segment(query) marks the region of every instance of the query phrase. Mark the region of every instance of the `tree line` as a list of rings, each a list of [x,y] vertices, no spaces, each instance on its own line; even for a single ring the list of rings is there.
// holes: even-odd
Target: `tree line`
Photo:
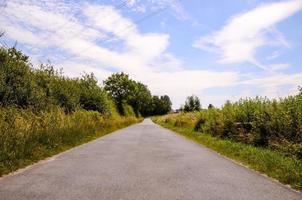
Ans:
[[[136,116],[142,115],[143,116],[158,115],[162,115],[166,114],[171,111],[171,107],[172,103],[168,95],[158,96],[152,96],[150,91],[147,86],[139,82],[130,79],[128,74],[123,73],[116,73],[112,75],[104,81],[104,88],[108,93],[114,101],[117,107],[119,112],[124,115],[127,111],[127,106],[131,106]]]
[[[51,64],[41,64],[38,68],[34,68],[30,62],[28,57],[14,47],[10,48],[4,47],[0,47],[0,105],[5,107],[8,106],[16,106],[22,108],[28,108],[39,111],[48,109],[53,106],[58,106],[63,108],[67,114],[74,111],[78,108],[87,110],[96,111],[102,114],[110,114],[114,108],[122,115],[148,116],[153,115],[162,115],[170,112],[172,104],[168,95],[160,96],[153,96],[147,86],[130,78],[126,73],[117,73],[113,74],[103,82],[103,87],[99,86],[96,78],[93,73],[89,74],[85,74],[77,78],[71,78],[64,76],[62,70],[56,70]]]

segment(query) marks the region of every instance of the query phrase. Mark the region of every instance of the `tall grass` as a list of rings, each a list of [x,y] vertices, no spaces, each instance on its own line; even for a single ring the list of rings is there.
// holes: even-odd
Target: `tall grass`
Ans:
[[[176,115],[172,115],[165,117],[165,121],[169,121],[177,127],[186,127],[199,132],[209,134],[216,137],[228,139],[259,147],[268,148],[282,153],[286,155],[293,155],[302,160],[302,91],[297,95],[277,100],[271,100],[259,97],[255,98],[241,99],[240,101],[232,103],[228,102],[220,108],[215,108],[205,109],[198,112],[181,113]]]
[[[122,117],[117,114],[106,115],[102,115],[98,112],[79,109],[72,113],[66,114],[63,108],[55,107],[47,111],[36,112],[29,109],[23,109],[11,107],[0,107],[0,176],[39,160],[93,139],[106,134],[117,129],[124,127],[139,121],[139,119],[132,117]]]

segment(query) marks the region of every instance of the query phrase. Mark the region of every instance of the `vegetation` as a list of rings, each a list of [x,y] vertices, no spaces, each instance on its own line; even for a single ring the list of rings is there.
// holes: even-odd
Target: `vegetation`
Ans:
[[[171,115],[160,117],[154,117],[153,120],[161,125],[174,131],[192,140],[216,151],[223,155],[235,160],[239,161],[241,163],[278,180],[283,183],[291,185],[294,189],[302,190],[302,161],[294,157],[286,156],[278,152],[272,151],[272,150],[241,143],[233,141],[229,139],[223,139],[215,137],[209,134],[202,134],[199,132],[193,130],[185,125],[186,126],[177,126],[169,119],[177,117],[177,115]]]
[[[0,176],[28,164],[105,134],[117,129],[139,121],[141,115],[146,116],[156,114],[165,114],[171,110],[171,102],[169,97],[165,95],[161,97],[152,96],[148,88],[143,84],[130,79],[128,75],[123,73],[114,74],[104,82],[104,88],[99,86],[96,77],[92,74],[85,74],[81,77],[77,78],[70,78],[63,75],[62,71],[56,69],[50,65],[44,65],[34,68],[29,61],[29,57],[25,55],[20,51],[15,48],[9,48],[2,46],[0,49]]]
[[[300,88],[300,94],[277,100],[271,100],[259,97],[254,98],[242,99],[235,103],[227,102],[220,108],[216,108],[212,106],[199,112],[189,113],[187,114],[183,113],[174,118],[176,126],[188,126],[197,131],[203,133],[207,133],[217,137],[230,139],[255,146],[258,146],[271,149],[282,153],[286,155],[293,155],[300,159],[302,158],[302,91]]]
[[[197,111],[201,110],[201,105],[200,101],[198,97],[194,95],[190,96],[188,96],[185,103],[184,107],[179,110],[182,110],[186,112],[190,112]]]
[[[172,104],[170,98],[166,95],[158,97],[159,96],[152,96],[148,88],[143,84],[134,80],[130,79],[128,75],[124,73],[116,73],[111,76],[106,80],[104,82],[104,88],[110,95],[116,104],[119,111],[122,115],[125,115],[125,109],[126,109],[125,105],[130,105],[133,109],[134,113],[138,116],[143,115],[141,116],[161,115],[166,114],[171,111],[171,106]]]
[[[139,121],[139,119],[132,117],[122,117],[117,114],[109,116],[104,116],[95,111],[88,111],[80,109],[66,115],[64,109],[56,107],[46,112],[37,112],[29,109],[13,108],[5,108],[1,107],[0,112],[0,176],[44,158],[89,141],[96,138]]]
[[[231,158],[235,159],[257,170],[277,179],[286,184],[290,184],[295,188],[302,189],[302,92],[300,88],[300,94],[277,100],[271,100],[259,97],[255,98],[243,99],[235,103],[227,102],[221,108],[217,108],[210,106],[206,109],[196,112],[185,112],[153,118],[155,122],[172,129]]]

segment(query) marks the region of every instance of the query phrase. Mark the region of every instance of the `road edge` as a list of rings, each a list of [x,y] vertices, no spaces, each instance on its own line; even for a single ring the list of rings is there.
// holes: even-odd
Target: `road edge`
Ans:
[[[139,121],[139,122],[132,124],[129,125],[120,129],[115,130],[99,137],[93,139],[84,143],[78,145],[71,148],[58,153],[49,157],[47,157],[43,159],[31,164],[11,172],[0,177],[0,182],[3,181],[8,178],[18,175],[35,168],[45,164],[53,161],[58,157],[69,152],[77,149],[89,144],[89,143],[94,142],[97,140],[102,139],[107,136],[109,136],[112,134],[114,134],[121,131],[121,130],[129,128],[138,124],[142,123],[142,121]]]
[[[288,184],[284,184],[282,183],[278,180],[265,174],[258,171],[236,160],[234,160],[212,149],[200,143],[199,143],[192,139],[183,135],[182,134],[170,129],[163,126],[157,123],[156,123],[152,120],[151,120],[153,123],[164,129],[165,129],[172,134],[180,136],[190,142],[196,145],[200,146],[217,155],[222,158],[231,162],[252,172],[257,175],[265,178],[274,183],[276,183],[280,186],[284,188],[294,192],[302,196],[302,191],[297,190],[293,188]]]

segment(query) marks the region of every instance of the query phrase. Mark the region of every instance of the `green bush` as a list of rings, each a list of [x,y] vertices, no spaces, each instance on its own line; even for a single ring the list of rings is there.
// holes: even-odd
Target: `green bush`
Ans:
[[[0,101],[1,105],[5,106],[14,105],[18,105],[23,108],[38,105],[40,105],[41,100],[43,102],[45,94],[43,92],[38,86],[33,78],[28,57],[24,55],[19,51],[14,48],[6,48],[0,47]]]
[[[62,71],[55,70],[53,66],[49,65],[42,65],[38,68],[33,68],[27,57],[15,48],[10,48],[0,47],[0,104],[3,106],[16,106],[24,109],[29,108],[33,109],[37,111],[46,110],[54,106],[59,106],[64,108],[65,112],[69,113],[74,111],[78,108],[82,108],[86,110],[90,110],[97,111],[103,114],[110,112],[110,101],[112,101],[108,96],[105,90],[99,86],[97,80],[93,74],[86,74],[79,78],[69,78],[63,75]]]
[[[272,149],[283,153],[286,155],[294,155],[301,159],[302,151],[302,91],[297,95],[277,100],[270,100],[266,98],[262,98],[258,97],[254,98],[242,99],[235,103],[227,102],[225,104],[222,108],[212,108],[203,110],[199,112],[183,113],[163,117],[162,121],[168,121],[176,127],[189,127],[193,130],[203,133],[207,133],[217,137],[230,139],[248,144]]]

